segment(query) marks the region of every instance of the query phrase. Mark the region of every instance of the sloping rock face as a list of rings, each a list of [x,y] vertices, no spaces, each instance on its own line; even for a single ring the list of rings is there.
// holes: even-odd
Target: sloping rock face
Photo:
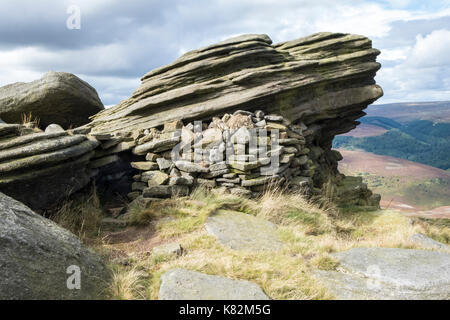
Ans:
[[[89,122],[89,117],[104,109],[104,107],[98,96],[96,90],[87,83],[74,75],[69,73],[59,72],[48,72],[43,78],[29,83],[13,83],[0,88],[0,116],[6,123],[20,123],[22,119],[23,114],[31,115],[40,119],[40,124],[44,126],[55,123],[67,128],[72,125],[73,127],[80,126]]]
[[[320,33],[308,37],[275,45],[267,35],[246,35],[230,39],[214,45],[187,53],[170,65],[151,71],[142,78],[142,84],[128,100],[123,101],[115,107],[103,111],[93,117],[93,130],[105,132],[118,131],[131,131],[138,128],[156,127],[173,120],[202,120],[215,115],[238,110],[253,110],[261,109],[267,113],[278,113],[294,122],[301,120],[307,125],[315,123],[320,126],[317,131],[322,134],[321,140],[330,140],[335,134],[349,131],[356,126],[355,120],[363,115],[362,110],[382,95],[382,89],[375,84],[373,77],[381,65],[375,61],[379,51],[371,47],[371,41],[366,37],[354,35],[333,33]]]
[[[431,300],[437,299],[448,300],[450,296],[450,254],[443,252],[393,248],[354,248],[347,251],[334,254],[333,255],[340,263],[340,272],[332,271],[318,271],[317,275],[338,299],[376,299],[389,300],[393,299],[412,300],[420,299]]]
[[[221,210],[212,216],[208,218],[205,227],[208,233],[216,237],[220,243],[232,249],[237,250],[259,251],[264,250],[278,250],[283,246],[278,238],[276,226],[270,222],[250,215],[238,212],[226,211]]]
[[[93,174],[89,166],[89,160],[94,155],[94,150],[100,143],[94,139],[89,139],[84,135],[59,130],[48,133],[36,131],[22,125],[6,124],[0,124],[0,191],[22,202],[36,210],[45,209],[88,184]]]
[[[242,280],[234,280],[218,276],[205,274],[193,271],[181,269],[174,269],[165,273],[161,279],[161,285],[159,293],[159,300],[270,300],[259,286],[251,282]]]
[[[84,247],[74,235],[47,219],[37,214],[21,203],[5,195],[0,193],[0,268],[1,272],[0,283],[0,299],[94,299],[103,297],[109,276],[107,270],[99,257]],[[80,275],[79,290],[76,281],[68,278],[75,274],[71,266],[79,267]]]
[[[301,152],[306,152],[308,171],[301,174],[302,179],[312,178],[313,188],[319,189],[328,181],[337,188],[334,193],[337,200],[342,199],[344,204],[371,205],[379,202],[379,197],[373,195],[359,178],[346,178],[337,171],[337,163],[343,156],[331,149],[334,136],[349,131],[357,126],[357,119],[365,114],[362,110],[383,95],[382,89],[375,84],[374,77],[381,65],[375,61],[379,51],[371,47],[371,40],[363,36],[334,33],[319,33],[300,39],[274,45],[267,35],[246,35],[232,38],[211,46],[188,52],[173,63],[150,72],[142,78],[142,84],[129,99],[112,108],[103,111],[92,117],[93,122],[83,127],[93,134],[119,134],[137,136],[146,131],[148,137],[154,128],[167,130],[166,125],[181,120],[187,127],[189,122],[204,120],[207,126],[217,118],[222,119],[238,111],[249,113],[249,120],[242,119],[229,125],[226,129],[236,129],[257,125],[251,121],[257,119],[258,110],[271,117],[265,121],[275,122],[280,119],[282,124],[290,129],[295,128],[304,139]],[[153,153],[166,152],[178,142],[174,140],[152,141],[149,136],[146,144],[137,146],[133,149],[136,154],[144,154],[149,149]],[[139,170],[148,171],[157,169],[156,162],[152,168],[140,166]],[[208,139],[217,140],[215,131],[210,130]]]

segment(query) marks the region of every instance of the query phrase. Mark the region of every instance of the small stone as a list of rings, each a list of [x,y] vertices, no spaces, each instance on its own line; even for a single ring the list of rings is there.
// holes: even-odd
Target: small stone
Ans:
[[[265,120],[262,120],[256,123],[255,124],[256,127],[260,128],[264,128],[266,125],[267,124]]]
[[[289,163],[294,159],[295,155],[296,154],[285,154],[283,155],[282,155],[279,161],[280,163],[284,164]]]
[[[158,154],[152,153],[147,153],[146,157],[146,161],[151,161],[153,162],[157,160],[160,156]]]
[[[281,145],[293,145],[304,144],[305,142],[304,140],[289,138],[287,139],[279,139],[278,142]]]
[[[215,180],[211,180],[207,179],[197,178],[195,181],[196,184],[209,188],[215,188],[216,186],[216,182]]]
[[[246,162],[231,161],[227,164],[231,167],[238,170],[243,171],[249,171],[259,167],[262,165],[260,161]]]
[[[121,142],[114,147],[111,151],[113,153],[118,153],[129,150],[135,146],[136,144],[136,142],[132,141],[130,142]]]
[[[440,242],[434,240],[420,233],[419,233],[412,235],[409,240],[412,242],[420,244],[423,247],[433,249],[445,249],[449,250],[450,248],[450,247]]]
[[[229,174],[225,174],[224,173],[223,178],[229,179],[232,179],[236,177],[238,175],[235,173],[230,173]]]
[[[274,177],[261,177],[259,178],[247,180],[243,180],[241,184],[244,187],[250,187],[259,185],[263,185],[267,183],[269,183],[273,181]]]
[[[232,188],[236,187],[236,184],[230,183],[219,183],[219,186],[227,187],[228,188]]]
[[[63,132],[65,131],[60,125],[56,124],[51,124],[47,126],[45,130],[45,133],[52,133],[59,132]]]
[[[173,164],[174,163],[170,160],[169,160],[162,158],[158,158],[156,161],[160,170],[165,170],[170,168]]]
[[[198,164],[182,160],[180,160],[175,162],[175,165],[179,170],[191,173],[205,173],[209,171],[209,169],[202,166]]]
[[[173,168],[170,172],[170,176],[173,177],[180,177],[181,175],[180,171],[176,168]]]
[[[192,176],[191,179],[184,177],[171,177],[169,181],[169,185],[192,185],[194,181],[194,179]]]
[[[148,182],[146,183],[150,186],[155,185],[160,185],[164,184],[169,180],[169,176],[165,173],[157,170],[153,171],[150,171],[144,172],[143,171],[141,179],[144,182]]]
[[[143,190],[143,197],[146,198],[167,198],[171,197],[172,193],[172,186],[162,185],[156,185],[147,188]]]
[[[145,162],[132,162],[130,163],[133,168],[144,171],[155,170],[156,170],[159,168],[157,163],[149,161]]]
[[[202,177],[208,179],[215,178],[222,175],[230,173],[230,171],[229,169],[226,169],[222,170],[212,171],[206,174],[203,174]]]
[[[131,187],[132,189],[132,191],[143,191],[147,186],[147,184],[143,182],[133,182]]]
[[[239,184],[240,182],[240,178],[230,179],[223,178],[219,178],[215,180],[218,182],[224,183],[228,183]]]
[[[265,127],[266,130],[270,131],[274,130],[285,131],[287,130],[287,127],[285,125],[271,122],[267,122],[266,126]]]
[[[263,111],[259,110],[258,110],[254,112],[254,116],[257,118],[264,118],[265,114]]]
[[[285,119],[281,116],[275,115],[268,115],[263,118],[267,121],[281,122]]]
[[[168,122],[164,123],[164,131],[167,132],[172,132],[183,128],[183,122],[179,120],[174,120],[176,121]]]
[[[121,138],[113,138],[109,140],[102,143],[101,146],[102,149],[108,149],[119,144],[119,143],[123,141],[123,138],[119,137]]]
[[[296,185],[300,187],[306,187],[310,186],[312,182],[311,178],[307,177],[298,176],[290,179],[289,182],[291,184]]]
[[[252,194],[253,193],[249,190],[242,188],[236,187],[238,188],[232,188],[230,189],[230,193],[233,195],[246,197],[250,197]]]
[[[165,244],[158,246],[154,247],[152,250],[152,254],[156,256],[181,256],[183,251],[182,246],[178,243],[167,243],[169,244]]]
[[[295,159],[298,159],[298,162],[300,166],[306,165],[307,164],[309,160],[307,156],[306,155],[302,156]]]
[[[172,187],[171,185],[171,190],[172,196],[179,197],[188,196],[190,192],[190,190],[188,186],[184,185],[173,185]]]
[[[289,147],[284,147],[284,152],[288,153],[292,153],[295,154],[299,151],[298,150],[296,147],[292,147],[293,146]]]
[[[154,140],[150,142],[137,146],[133,149],[133,153],[139,155],[143,155],[148,153],[149,151],[157,153],[159,152],[166,151],[171,149],[181,141],[181,137],[179,136],[174,136],[176,137],[172,137],[164,139]]]

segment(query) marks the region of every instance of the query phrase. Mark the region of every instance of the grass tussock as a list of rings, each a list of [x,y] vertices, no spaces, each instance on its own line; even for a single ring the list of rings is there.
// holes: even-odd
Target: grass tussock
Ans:
[[[100,225],[103,213],[102,208],[95,186],[94,186],[89,194],[85,195],[80,195],[72,199],[66,201],[54,212],[50,214],[49,218],[61,226],[70,231],[79,237],[81,241],[86,242],[97,237],[99,234]]]
[[[148,277],[148,274],[142,270],[140,270],[136,267],[129,268],[121,269],[117,268],[113,269],[111,282],[110,289],[110,298],[113,300],[138,300],[145,299],[145,291],[146,287],[145,282]]]
[[[232,195],[198,189],[188,198],[171,199],[157,202],[145,209],[135,208],[133,223],[144,224],[152,223],[156,228],[158,236],[166,242],[176,241],[183,246],[183,255],[179,257],[174,256],[156,257],[152,255],[143,255],[136,252],[128,252],[128,262],[124,265],[116,265],[114,281],[111,287],[111,296],[117,299],[157,299],[161,276],[167,271],[174,268],[182,268],[231,278],[252,281],[259,285],[271,299],[332,299],[333,297],[314,276],[315,270],[334,270],[338,268],[338,262],[333,258],[332,253],[347,250],[354,247],[383,247],[420,248],[409,240],[410,236],[419,232],[448,243],[449,226],[430,224],[426,222],[415,223],[409,218],[396,211],[383,210],[367,212],[341,211],[327,201],[308,200],[300,193],[288,193],[280,188],[270,188],[267,192],[257,199],[247,199]],[[220,209],[235,210],[267,219],[278,225],[278,237],[284,244],[281,250],[274,252],[255,252],[244,250],[232,250],[222,245],[203,228],[206,219]]]

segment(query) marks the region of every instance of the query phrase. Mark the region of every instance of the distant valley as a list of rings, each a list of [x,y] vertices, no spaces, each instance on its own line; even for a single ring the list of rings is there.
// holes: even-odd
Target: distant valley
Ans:
[[[438,218],[442,215],[450,217],[450,102],[431,102],[429,103],[408,103],[370,106],[367,110],[367,116],[360,119],[361,123],[355,130],[335,138],[334,145],[342,154],[344,158],[339,165],[340,172],[361,176],[371,189],[382,195],[382,206],[399,209],[406,212],[426,211],[430,215]]]
[[[349,150],[362,150],[381,155],[385,155],[422,163],[445,170],[450,169],[450,102],[435,102],[437,103],[395,104],[370,106],[367,110],[367,116],[360,119],[361,125],[356,129],[344,135],[336,137],[334,141],[334,147]]]

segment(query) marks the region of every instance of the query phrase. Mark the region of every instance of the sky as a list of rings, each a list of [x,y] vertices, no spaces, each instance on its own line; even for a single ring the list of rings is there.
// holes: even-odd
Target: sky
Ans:
[[[377,103],[450,100],[450,0],[289,0],[129,0],[125,1],[115,0],[0,0],[0,86],[15,82],[26,82],[38,79],[50,70],[72,72],[95,87],[106,106],[116,105],[120,100],[128,98],[139,85],[141,76],[153,69],[172,62],[185,52],[238,35],[247,33],[268,34],[274,43],[300,38],[316,32],[326,31],[361,34],[373,39],[373,46],[382,52],[378,59],[382,66],[376,77],[377,83],[383,88],[385,95]]]

